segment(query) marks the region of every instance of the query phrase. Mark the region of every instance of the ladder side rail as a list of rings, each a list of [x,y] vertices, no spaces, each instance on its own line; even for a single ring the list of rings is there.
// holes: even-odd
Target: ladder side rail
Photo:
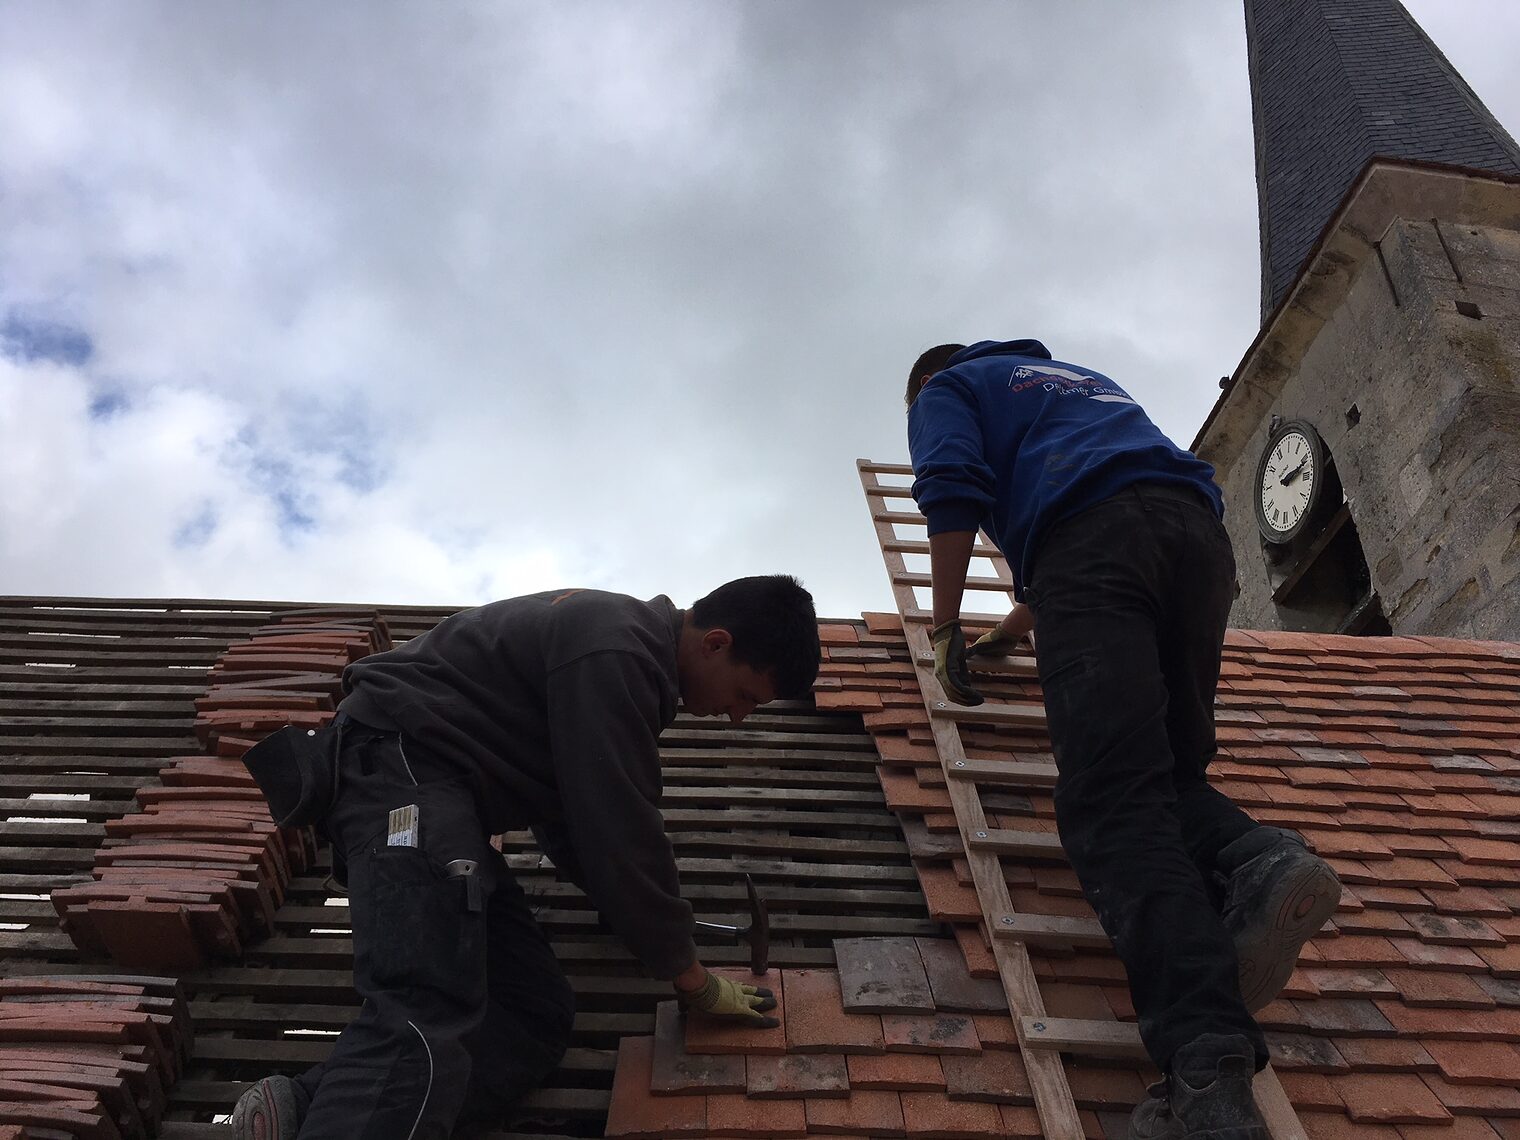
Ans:
[[[1084,1132],[1059,1052],[1024,1047],[1023,1018],[1045,1016],[1045,1006],[1025,943],[992,938],[994,958],[1018,1035],[1044,1135],[1048,1140],[1083,1140]],[[955,760],[966,761],[958,729],[951,719],[933,716],[933,702],[944,696],[936,681],[920,679],[919,689],[930,717],[931,729],[987,929],[994,930],[992,914],[1011,914],[1012,906],[998,855],[972,848],[971,841],[977,831],[989,830],[974,783],[950,778]],[[911,587],[897,579],[906,569],[900,552],[888,550],[885,544],[893,537],[892,522],[873,511],[873,521],[899,613],[918,606]],[[929,634],[922,624],[903,623],[911,656],[933,652]],[[867,495],[880,486],[876,475],[861,463],[860,476]]]

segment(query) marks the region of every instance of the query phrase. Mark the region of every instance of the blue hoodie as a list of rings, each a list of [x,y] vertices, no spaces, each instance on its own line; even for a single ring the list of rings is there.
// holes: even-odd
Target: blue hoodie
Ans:
[[[1222,495],[1213,480],[1213,467],[1172,443],[1120,387],[1099,373],[1053,359],[1043,343],[1027,339],[1000,343],[984,340],[960,351],[923,388],[909,411],[909,442],[915,478],[911,493],[927,519],[929,533],[984,530],[1008,559],[1021,599],[1041,537],[1057,523],[1137,482],[1163,482],[1198,488],[1223,516]]]

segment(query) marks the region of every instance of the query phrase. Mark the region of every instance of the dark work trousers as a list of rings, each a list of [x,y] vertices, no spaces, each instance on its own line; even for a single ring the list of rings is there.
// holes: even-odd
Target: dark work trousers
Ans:
[[[1268,1057],[1264,1037],[1240,998],[1237,956],[1219,915],[1214,863],[1222,847],[1259,826],[1207,781],[1206,770],[1215,753],[1214,703],[1227,618],[1233,597],[1234,561],[1227,533],[1200,491],[1143,482],[1059,523],[1040,541],[1026,596],[1036,618],[1037,662],[1058,774],[1054,799],[1059,834],[1084,892],[1126,968],[1142,1039],[1151,1058],[1165,1072],[1176,1049],[1205,1033],[1245,1034],[1263,1065]]]
[[[329,1058],[297,1079],[313,1098],[298,1133],[303,1138],[398,1140],[448,1137],[459,1121],[490,1121],[545,1078],[563,1058],[573,1022],[573,994],[520,888],[489,841],[468,782],[439,771],[419,755],[407,755],[400,737],[349,721],[344,727],[339,792],[322,826],[346,865],[354,950],[353,985],[363,999],[362,1010],[340,1035]],[[412,804],[418,807],[420,847],[387,845],[389,811]],[[478,888],[446,872],[449,863],[462,858],[477,863]]]

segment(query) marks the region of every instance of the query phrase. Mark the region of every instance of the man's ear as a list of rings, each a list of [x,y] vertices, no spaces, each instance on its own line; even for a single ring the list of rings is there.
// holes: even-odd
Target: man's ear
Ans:
[[[702,644],[704,651],[710,654],[715,653],[732,645],[733,639],[729,631],[720,627],[715,627],[704,632],[702,639]]]

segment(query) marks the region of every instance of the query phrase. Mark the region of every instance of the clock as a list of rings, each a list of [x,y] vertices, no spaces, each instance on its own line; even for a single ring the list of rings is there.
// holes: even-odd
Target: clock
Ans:
[[[1327,450],[1318,433],[1306,420],[1282,422],[1270,433],[1257,469],[1256,488],[1256,518],[1263,537],[1271,544],[1285,545],[1296,539],[1319,514],[1330,478]]]

